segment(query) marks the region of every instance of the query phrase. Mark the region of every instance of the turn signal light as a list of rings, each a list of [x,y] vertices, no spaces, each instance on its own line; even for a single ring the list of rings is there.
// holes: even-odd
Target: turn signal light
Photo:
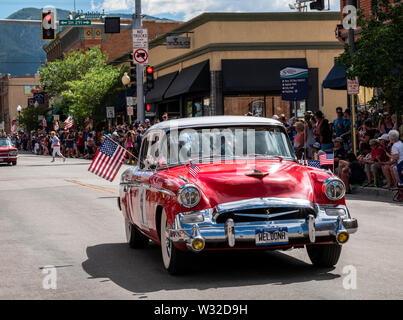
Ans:
[[[204,247],[204,243],[203,239],[197,238],[192,240],[192,248],[196,251],[201,251]]]
[[[337,239],[338,243],[342,244],[347,242],[349,238],[349,234],[348,233],[343,231],[343,232],[338,233],[337,235]]]

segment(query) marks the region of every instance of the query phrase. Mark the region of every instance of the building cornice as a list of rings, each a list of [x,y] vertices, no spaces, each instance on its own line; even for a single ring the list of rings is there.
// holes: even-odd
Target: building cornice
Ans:
[[[266,21],[320,21],[329,20],[340,21],[340,12],[331,11],[329,12],[269,12],[247,13],[204,13],[196,17],[165,34],[160,36],[149,43],[149,48],[151,49],[164,43],[167,36],[172,33],[177,34],[189,32],[202,25],[208,22],[215,21],[249,22]]]
[[[211,52],[224,51],[261,51],[284,50],[338,50],[343,49],[343,45],[337,41],[330,42],[274,42],[232,43],[215,43],[207,45],[197,49],[154,66],[155,70],[160,70],[177,64]]]

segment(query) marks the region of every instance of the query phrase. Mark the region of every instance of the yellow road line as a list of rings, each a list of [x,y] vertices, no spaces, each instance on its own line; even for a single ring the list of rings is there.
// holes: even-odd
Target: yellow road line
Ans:
[[[97,186],[95,185],[85,184],[79,181],[73,180],[64,179],[64,181],[77,185],[81,187],[85,188],[102,192],[108,194],[118,194],[120,193],[116,190],[108,188]]]

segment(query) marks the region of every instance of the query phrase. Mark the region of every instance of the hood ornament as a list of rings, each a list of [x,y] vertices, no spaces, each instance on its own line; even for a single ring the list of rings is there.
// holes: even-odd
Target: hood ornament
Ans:
[[[254,169],[250,172],[244,174],[247,176],[254,177],[262,179],[263,178],[268,175],[269,175],[269,172],[262,172],[256,169]]]

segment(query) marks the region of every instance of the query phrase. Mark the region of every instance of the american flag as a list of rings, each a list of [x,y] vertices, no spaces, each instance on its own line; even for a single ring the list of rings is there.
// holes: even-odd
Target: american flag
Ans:
[[[334,154],[323,154],[319,156],[320,161],[320,165],[334,165]]]
[[[127,154],[127,152],[125,149],[108,138],[105,138],[105,140],[98,151],[90,166],[88,170],[89,171],[111,182],[113,181],[117,173],[122,165]]]
[[[65,131],[69,129],[74,125],[74,121],[72,116],[69,116],[64,122],[64,129]]]
[[[199,165],[198,167],[196,163],[191,162],[189,168],[189,173],[195,178],[197,178],[198,175],[200,171]]]
[[[59,130],[59,124],[57,120],[56,120],[54,124],[54,130],[57,131]]]
[[[319,160],[307,160],[307,165],[313,167],[320,168],[321,165]]]

